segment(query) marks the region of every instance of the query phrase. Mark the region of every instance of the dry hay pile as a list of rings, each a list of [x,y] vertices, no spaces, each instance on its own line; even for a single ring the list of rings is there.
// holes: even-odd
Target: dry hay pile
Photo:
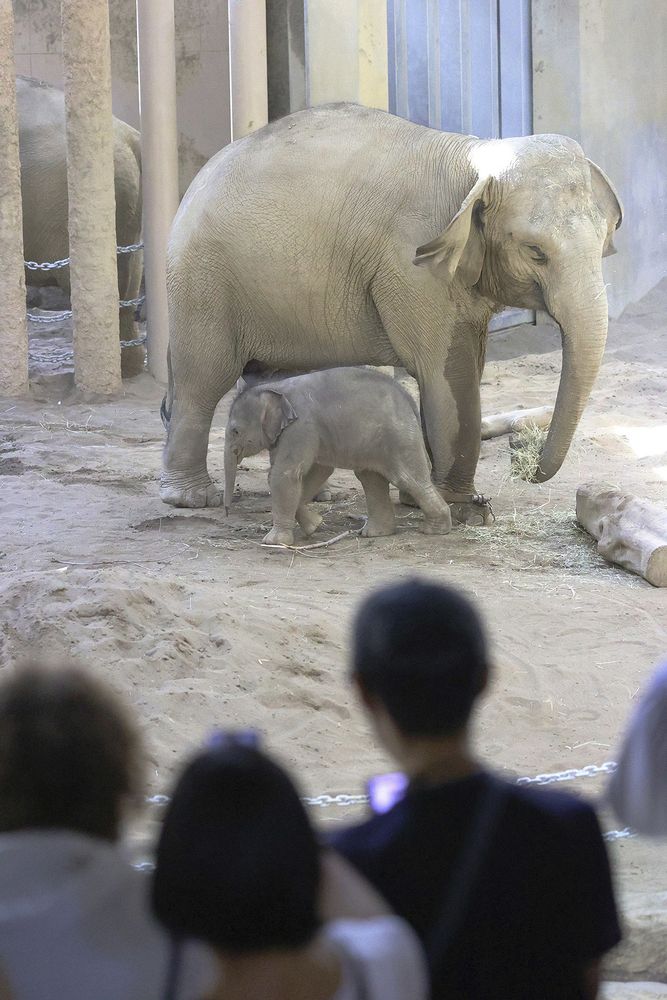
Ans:
[[[539,466],[539,461],[548,432],[534,424],[528,424],[519,432],[511,437],[510,441],[511,453],[511,478],[532,482]]]
[[[487,527],[463,526],[462,538],[478,546],[480,551],[492,561],[511,569],[540,568],[552,568],[562,570],[576,575],[602,571],[613,571],[612,567],[598,554],[595,541],[577,523],[574,509],[564,510],[547,510],[539,508],[530,511],[519,512],[515,508],[514,513],[498,517],[494,525]]]

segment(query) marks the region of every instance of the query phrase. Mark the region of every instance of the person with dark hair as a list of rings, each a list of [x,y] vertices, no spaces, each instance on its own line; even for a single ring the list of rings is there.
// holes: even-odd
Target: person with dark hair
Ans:
[[[143,755],[138,733],[125,708],[108,689],[80,670],[28,665],[7,672],[0,683],[0,963],[10,995],[17,1000],[65,999],[76,1000],[161,1000],[168,971],[169,940],[149,912],[146,876],[131,867],[118,844],[121,827],[131,805],[140,799]],[[199,998],[212,979],[212,956],[199,946],[188,945],[180,998]]]
[[[484,627],[474,607],[462,594],[439,584],[414,579],[380,588],[361,604],[353,626],[352,677],[362,703],[382,744],[403,770],[370,784],[372,802],[385,785],[396,802],[376,806],[378,813],[360,825],[335,834],[330,841],[383,894],[394,910],[412,924],[425,946],[429,962],[433,1000],[591,1000],[598,992],[600,958],[621,939],[607,856],[596,816],[590,807],[571,795],[535,790],[500,780],[475,759],[469,741],[469,720],[491,673]]]
[[[153,911],[174,938],[172,987],[179,981],[179,941],[190,936],[212,945],[220,959],[220,986],[208,996],[216,1000],[425,1000],[426,976],[422,950],[413,932],[402,920],[390,914],[385,903],[346,863],[327,852],[324,856],[294,785],[284,771],[258,749],[242,744],[230,736],[192,759],[178,783],[166,814],[158,847],[153,889]]]

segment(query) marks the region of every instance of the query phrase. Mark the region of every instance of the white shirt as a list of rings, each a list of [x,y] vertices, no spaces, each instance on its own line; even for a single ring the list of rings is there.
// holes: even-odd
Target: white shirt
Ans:
[[[393,915],[362,920],[336,920],[325,925],[322,935],[334,944],[340,952],[343,966],[343,983],[331,1000],[425,1000],[428,996],[427,975],[424,954],[417,936],[403,920]]]
[[[109,842],[62,830],[29,830],[0,834],[0,966],[14,1000],[163,1000],[169,960],[169,940],[150,914],[148,899],[148,878],[130,866],[120,847]],[[208,950],[198,945],[187,948],[180,981],[179,1000],[197,1000],[210,986],[215,967]]]

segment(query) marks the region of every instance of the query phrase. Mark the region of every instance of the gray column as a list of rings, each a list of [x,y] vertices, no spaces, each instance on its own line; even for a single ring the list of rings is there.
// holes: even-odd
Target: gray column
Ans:
[[[267,72],[266,14],[265,0],[229,0],[230,66],[231,87],[232,139],[237,140],[268,123]]]
[[[28,392],[28,344],[26,322],[26,297],[23,258],[22,215],[18,131],[15,79],[13,13],[11,0],[0,0],[0,273],[3,277],[3,291],[0,315],[0,393],[7,395],[18,395]]]
[[[179,204],[174,9],[173,0],[137,0],[137,18],[142,166],[144,257],[146,297],[148,366],[152,375],[161,382],[167,382],[167,353],[169,333],[166,280],[166,251],[171,224]]]
[[[270,121],[306,108],[304,0],[267,0],[267,56],[268,78],[268,115]]]
[[[74,327],[74,371],[76,385],[85,392],[107,395],[119,392],[121,387],[117,268],[116,255],[114,174],[108,6],[108,0],[61,0],[62,36],[66,117],[69,220],[70,279]]]

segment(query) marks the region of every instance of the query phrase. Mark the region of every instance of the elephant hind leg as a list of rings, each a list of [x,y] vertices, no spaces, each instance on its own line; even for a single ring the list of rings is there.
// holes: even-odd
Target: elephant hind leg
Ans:
[[[359,471],[355,470],[355,474],[361,483],[366,497],[368,516],[367,521],[361,533],[365,537],[371,537],[395,534],[395,516],[389,493],[389,482],[385,477],[374,471],[367,470]]]
[[[446,534],[451,530],[452,524],[451,514],[447,504],[430,480],[418,481],[412,477],[400,478],[397,484],[400,490],[407,491],[422,511],[425,519],[419,529],[426,534]]]

